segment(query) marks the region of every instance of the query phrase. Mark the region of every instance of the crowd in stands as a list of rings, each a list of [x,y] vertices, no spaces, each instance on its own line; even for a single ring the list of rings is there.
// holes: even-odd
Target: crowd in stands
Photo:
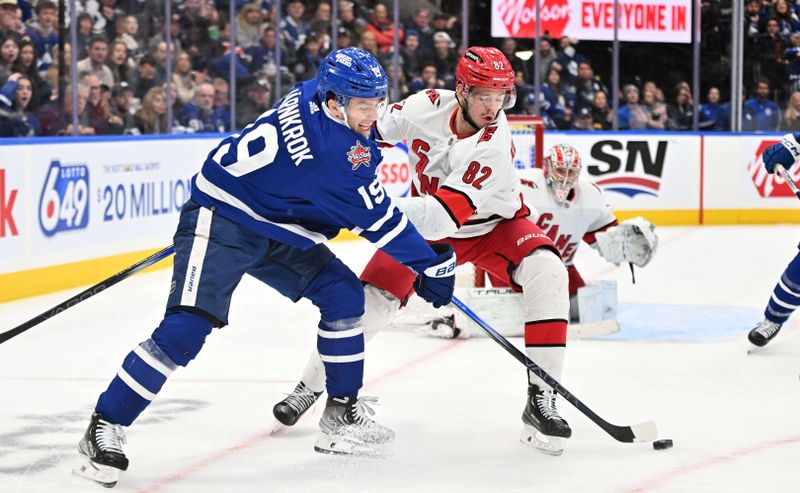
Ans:
[[[77,45],[63,44],[64,67],[59,68],[58,7],[54,0],[0,0],[0,136],[72,135],[74,113],[78,115],[78,135],[147,134],[171,132],[227,132],[245,125],[272,106],[295,82],[313,77],[325,55],[334,47],[359,46],[376,56],[399,87],[399,98],[431,88],[453,89],[461,28],[457,16],[418,6],[400,24],[393,21],[386,3],[367,0],[338,0],[338,29],[331,40],[332,7],[328,1],[283,0],[279,25],[272,0],[236,0],[235,34],[228,16],[228,4],[212,0],[175,0],[168,33],[162,0],[77,0]],[[748,92],[743,108],[743,130],[800,130],[800,4],[783,0],[747,0],[745,10],[745,86]],[[610,130],[615,117],[608,83],[598,76],[575,38],[543,39],[540,44],[542,81],[537,102],[532,57],[520,58],[524,51],[515,39],[469,40],[484,44],[496,43],[512,63],[517,79],[517,105],[509,113],[534,114],[538,108],[548,129]],[[634,80],[621,86],[617,124],[619,129],[692,130],[695,100],[689,83],[684,81],[667,88],[662,80]],[[729,130],[731,106],[721,100],[722,86],[709,87],[699,114],[700,130]],[[703,0],[703,45],[709,50],[724,49],[720,0]],[[230,78],[232,57],[236,82],[235,121],[231,122]],[[72,88],[69,62],[75,50],[77,86]],[[273,94],[273,83],[280,79],[281,94]],[[394,53],[394,36],[399,38],[399,53]],[[167,58],[171,64],[171,81],[167,81]],[[168,121],[170,95],[173,120]],[[400,66],[391,69],[395,54]],[[77,106],[73,108],[72,94],[77,94]],[[65,93],[59,99],[59,85]]]

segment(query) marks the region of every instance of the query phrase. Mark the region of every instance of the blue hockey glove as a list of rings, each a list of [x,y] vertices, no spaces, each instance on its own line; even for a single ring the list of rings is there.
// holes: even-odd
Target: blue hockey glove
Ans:
[[[431,244],[431,248],[438,254],[432,265],[425,269],[424,272],[419,273],[413,285],[415,292],[426,301],[432,304],[436,308],[449,304],[452,299],[454,289],[456,262],[456,257],[452,247],[448,244],[442,243],[437,244]]]
[[[775,164],[781,164],[787,170],[791,167],[800,156],[800,146],[794,134],[786,134],[780,143],[772,145],[765,150],[762,156],[765,168],[771,175],[774,171]]]

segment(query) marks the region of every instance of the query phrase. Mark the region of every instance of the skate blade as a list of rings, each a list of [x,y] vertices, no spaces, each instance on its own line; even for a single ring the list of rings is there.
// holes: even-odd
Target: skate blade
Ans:
[[[323,454],[353,456],[385,458],[388,454],[388,450],[385,445],[377,444],[371,444],[358,440],[337,436],[333,436],[322,434],[317,440],[314,447],[315,451]]]
[[[762,352],[766,349],[766,345],[764,346],[758,346],[749,342],[748,343],[747,355],[753,354],[757,354]]]
[[[270,435],[273,435],[281,431],[287,427],[282,423],[276,419],[273,419],[272,427],[271,428]]]
[[[521,442],[545,454],[553,456],[560,456],[563,452],[565,439],[560,437],[554,437],[543,434],[535,428],[528,425],[524,425],[520,438]]]
[[[110,466],[107,466],[94,463],[86,457],[81,457],[78,465],[72,469],[72,475],[93,481],[107,488],[111,488],[117,485],[121,470]]]

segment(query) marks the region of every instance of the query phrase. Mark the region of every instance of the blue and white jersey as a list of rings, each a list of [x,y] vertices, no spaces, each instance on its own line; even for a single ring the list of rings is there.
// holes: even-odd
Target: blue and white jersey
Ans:
[[[369,240],[399,262],[417,271],[427,268],[436,256],[406,217],[391,201],[375,175],[382,156],[376,142],[362,136],[326,114],[317,92],[316,80],[298,84],[271,110],[266,112],[240,132],[225,138],[210,152],[201,170],[193,179],[192,199],[259,234],[305,250],[336,236],[343,227]]]

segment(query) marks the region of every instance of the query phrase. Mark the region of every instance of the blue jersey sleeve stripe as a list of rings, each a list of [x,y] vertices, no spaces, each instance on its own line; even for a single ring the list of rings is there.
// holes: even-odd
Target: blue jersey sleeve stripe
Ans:
[[[398,225],[387,233],[379,240],[373,243],[378,248],[383,248],[390,242],[403,232],[408,224],[408,219],[406,215],[402,213],[402,217]]]
[[[386,214],[380,219],[367,228],[368,231],[378,231],[385,223],[391,219],[395,212],[397,208],[393,203],[387,210]]]
[[[196,176],[195,184],[199,190],[214,199],[232,206],[241,211],[248,216],[257,221],[278,227],[297,235],[304,237],[316,243],[321,243],[327,241],[327,237],[323,234],[308,230],[299,225],[274,222],[267,219],[259,215],[250,208],[243,202],[233,195],[220,188],[208,181],[201,171]]]

